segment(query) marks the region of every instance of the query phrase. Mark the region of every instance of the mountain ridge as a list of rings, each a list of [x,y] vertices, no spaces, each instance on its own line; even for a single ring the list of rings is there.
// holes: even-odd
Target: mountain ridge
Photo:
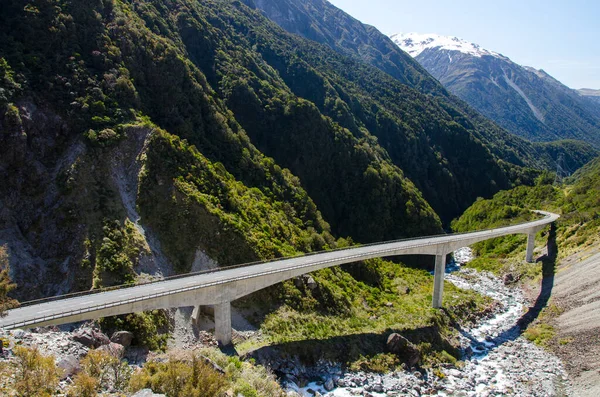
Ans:
[[[554,141],[564,139],[579,139],[600,148],[600,117],[591,101],[584,99],[578,92],[567,87],[544,71],[527,66],[518,65],[505,56],[482,48],[475,44],[451,37],[435,35],[421,35],[412,33],[393,35],[396,44],[410,53],[435,77],[450,90],[489,118],[508,130],[533,141]]]

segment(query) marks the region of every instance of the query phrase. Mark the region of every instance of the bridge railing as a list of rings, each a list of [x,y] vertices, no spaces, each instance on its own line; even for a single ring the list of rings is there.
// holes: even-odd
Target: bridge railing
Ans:
[[[382,245],[421,240],[438,237],[458,237],[447,242],[459,241],[461,236],[483,232],[496,233],[509,228],[516,228],[520,226],[535,224],[551,216],[547,214],[544,218],[534,221],[530,221],[495,229],[487,229],[462,233],[446,234],[424,237],[419,237],[348,247],[333,250],[323,251],[308,254],[238,265],[198,272],[191,274],[179,275],[148,283],[113,287],[37,300],[27,302],[25,306],[29,306],[35,304],[46,303],[54,301],[92,295],[104,292],[128,288],[198,275],[215,273],[223,271],[276,261],[312,256],[318,254],[336,252],[371,246]],[[56,319],[62,318],[137,302],[199,289],[230,282],[232,279],[223,279],[187,287],[182,287],[172,290],[152,293],[108,303],[103,303],[86,307],[48,315],[37,316],[24,321],[20,321],[4,324],[2,326],[13,328],[42,323]],[[258,274],[242,276],[237,276],[233,279],[239,280],[273,274],[284,271],[294,270],[306,267],[313,267],[332,262],[338,262],[342,260],[354,259],[359,260],[364,259],[364,254],[357,254],[345,257],[325,259],[321,261],[301,264],[281,269],[266,270]],[[380,255],[397,251],[397,247],[380,249],[369,254]],[[416,248],[426,246],[438,245],[440,242],[432,242],[425,244],[417,244],[404,247],[404,249]]]
[[[139,283],[125,284],[84,291],[33,300],[20,303],[19,307],[24,307],[84,296],[90,296],[101,293],[117,290],[124,290],[144,285],[149,285],[166,281],[219,272],[263,264],[290,259],[295,259],[305,257],[309,257],[325,253],[338,252],[364,247],[393,244],[439,237],[456,237],[483,232],[491,232],[506,228],[526,225],[549,218],[551,215],[544,215],[544,217],[533,221],[528,221],[493,229],[484,229],[459,233],[450,233],[416,237],[365,244],[357,244],[353,246],[300,254],[298,255],[257,261],[205,270],[201,271],[170,276],[162,278]],[[440,243],[431,243],[430,245],[436,245]]]

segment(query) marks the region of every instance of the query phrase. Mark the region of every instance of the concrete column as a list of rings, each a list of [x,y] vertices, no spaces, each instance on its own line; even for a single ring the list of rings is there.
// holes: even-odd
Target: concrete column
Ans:
[[[221,345],[226,346],[232,343],[232,339],[231,316],[231,305],[229,301],[224,303],[214,305],[215,334],[215,337]]]
[[[526,257],[526,261],[529,263],[534,263],[533,254],[535,246],[535,236],[536,234],[537,233],[533,232],[528,234],[527,246]]]
[[[191,316],[192,323],[198,325],[200,316],[201,314],[201,306],[195,306],[193,310]]]
[[[446,259],[446,255],[436,255],[435,260],[434,283],[433,300],[432,304],[433,308],[442,308],[443,289],[445,272]]]

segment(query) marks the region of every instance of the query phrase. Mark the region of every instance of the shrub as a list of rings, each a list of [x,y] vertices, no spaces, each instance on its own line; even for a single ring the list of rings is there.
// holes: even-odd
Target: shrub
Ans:
[[[131,377],[130,386],[133,392],[146,388],[151,388],[154,392],[163,393],[171,397],[210,397],[217,396],[224,388],[226,384],[226,378],[195,354],[191,354],[188,361],[179,360],[172,357],[166,362],[149,362],[138,372]]]
[[[59,371],[55,364],[54,358],[49,356],[45,356],[40,353],[37,348],[28,348],[21,346],[16,346],[14,350],[15,360],[9,365],[13,368],[8,369],[14,374],[13,386],[14,390],[19,397],[42,397],[54,395],[59,383]]]

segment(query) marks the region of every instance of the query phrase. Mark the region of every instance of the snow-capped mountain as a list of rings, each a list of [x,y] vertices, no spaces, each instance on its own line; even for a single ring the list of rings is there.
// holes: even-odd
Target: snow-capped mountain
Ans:
[[[478,44],[468,42],[457,37],[443,36],[435,34],[403,33],[391,35],[390,37],[400,48],[414,57],[420,55],[424,50],[429,49],[456,51],[476,57],[489,56],[504,58],[501,54],[481,48]]]
[[[551,141],[561,139],[576,139],[586,141],[600,148],[600,114],[597,103],[574,90],[570,89],[542,70],[516,64],[504,55],[483,48],[479,45],[454,37],[448,37],[435,34],[402,33],[390,36],[394,43],[414,58],[449,90],[485,115],[513,133],[535,141]]]

